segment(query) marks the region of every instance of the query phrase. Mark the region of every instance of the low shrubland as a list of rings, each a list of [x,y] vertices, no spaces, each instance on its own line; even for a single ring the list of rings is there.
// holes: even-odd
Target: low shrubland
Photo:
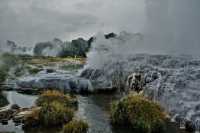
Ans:
[[[81,120],[74,120],[68,123],[64,126],[63,131],[65,133],[87,133],[89,127],[87,123]]]
[[[39,96],[39,97],[36,102],[36,106],[37,105],[39,109],[37,110],[33,110],[33,112],[25,118],[25,127],[27,128],[36,127],[34,126],[41,127],[58,127],[62,128],[63,125],[69,125],[73,124],[73,127],[70,126],[69,128],[71,129],[68,130],[75,130],[72,128],[80,129],[74,131],[85,131],[86,126],[88,128],[87,124],[81,121],[77,123],[76,124],[77,121],[74,122],[73,119],[75,111],[75,106],[77,106],[76,97],[71,96],[58,91],[53,90],[49,90],[44,92]],[[76,133],[78,132],[74,132],[72,133]],[[78,125],[81,124],[83,125]]]
[[[165,121],[166,119],[165,114],[162,109],[157,103],[153,102],[142,96],[131,94],[133,95],[127,95],[129,96],[123,98],[119,101],[112,104],[111,112],[111,116],[112,124],[115,126],[129,127],[132,131],[142,133],[161,133],[165,132]]]

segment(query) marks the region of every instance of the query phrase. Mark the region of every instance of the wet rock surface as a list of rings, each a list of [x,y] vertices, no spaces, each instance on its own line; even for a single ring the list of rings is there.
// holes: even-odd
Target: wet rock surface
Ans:
[[[75,77],[71,75],[66,73],[53,72],[51,73],[41,73],[34,76],[26,77],[24,77],[18,80],[17,85],[20,89],[25,91],[28,90],[32,90],[34,87],[37,91],[38,88],[40,90],[48,88],[51,89],[55,89],[62,90],[68,92],[73,92],[77,93],[86,92],[92,92],[93,90],[93,88],[89,80],[83,78],[77,77]]]
[[[39,107],[25,108],[21,108],[17,105],[15,104],[10,107],[8,107],[0,108],[0,121],[3,125],[7,125],[9,123],[7,122],[11,120],[17,125],[19,125],[24,123],[26,117],[31,114],[34,110],[39,109]]]
[[[120,61],[115,62],[113,58],[111,58],[112,60],[107,59],[102,65],[101,63],[101,68],[96,69],[88,65],[83,72],[81,76],[91,80],[99,84],[97,86],[103,86],[108,85],[115,86],[115,81],[126,83],[126,79],[131,73],[136,72],[141,72],[144,76],[146,84],[144,92],[154,100],[159,101],[164,108],[170,113],[172,118],[178,114],[186,120],[192,121],[193,125],[199,129],[198,122],[200,118],[199,111],[200,91],[199,87],[200,79],[199,77],[200,73],[200,61],[197,59],[190,56],[181,56],[159,55],[137,54],[135,55],[130,55],[128,59]]]

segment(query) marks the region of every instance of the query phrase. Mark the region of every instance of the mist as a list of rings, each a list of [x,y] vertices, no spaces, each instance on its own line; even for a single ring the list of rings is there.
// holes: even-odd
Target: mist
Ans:
[[[199,55],[200,45],[200,29],[199,25],[200,21],[200,16],[199,11],[200,1],[198,0],[146,0],[145,3],[146,7],[145,8],[147,17],[146,18],[145,30],[144,30],[146,42],[145,41],[146,46],[145,46],[150,52],[174,54],[186,54]]]
[[[140,33],[144,35],[144,43],[138,48],[138,52],[156,53],[177,54],[186,54],[199,55],[200,45],[200,26],[199,28],[200,18],[199,10],[200,0],[116,0],[118,1],[110,0],[77,0],[73,1],[59,0],[48,1],[46,0],[42,1],[38,0],[1,0],[0,5],[0,43],[5,43],[7,39],[13,41],[20,45],[27,46],[32,46],[39,42],[51,40],[56,37],[65,40],[70,40],[79,37],[88,38],[99,32],[105,33],[112,32],[120,33],[122,31],[126,31],[130,33]]]

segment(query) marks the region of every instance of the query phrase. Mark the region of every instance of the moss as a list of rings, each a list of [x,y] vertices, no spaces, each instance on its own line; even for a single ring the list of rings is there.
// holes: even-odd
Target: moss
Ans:
[[[66,94],[64,94],[61,92],[53,90],[49,90],[44,92],[43,92],[37,100],[36,103],[38,106],[42,106],[44,104],[48,104],[52,102],[52,101],[56,101],[62,103],[67,107],[74,108],[77,106],[77,102],[76,98]]]
[[[134,95],[130,95],[120,100],[119,102],[113,103],[111,110],[111,116],[112,124],[115,125],[119,125],[128,127],[132,128],[135,132],[146,133],[151,133],[164,132],[165,128],[165,115],[162,109],[157,103],[150,101],[142,96]]]
[[[64,126],[63,131],[65,133],[87,133],[89,127],[87,123],[81,120],[77,121],[79,120],[74,120],[70,122]]]
[[[51,103],[43,104],[40,110],[39,114],[39,118],[40,124],[46,127],[53,126],[58,126],[63,125],[63,124],[72,120],[74,113],[72,109],[68,108],[65,107],[64,104],[62,104],[56,101],[54,101]]]

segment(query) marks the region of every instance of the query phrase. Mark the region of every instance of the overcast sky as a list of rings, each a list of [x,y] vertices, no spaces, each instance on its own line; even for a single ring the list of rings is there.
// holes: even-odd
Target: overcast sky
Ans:
[[[143,0],[0,0],[0,40],[11,40],[15,41],[19,43],[30,44],[40,41],[51,40],[55,37],[65,40],[80,36],[87,37],[92,35],[100,31],[106,32],[128,30],[135,32],[139,31],[143,27],[144,17],[144,4]]]
[[[200,0],[0,0],[0,41],[12,40],[17,42],[18,44],[29,45],[33,45],[37,42],[51,40],[56,37],[66,41],[78,37],[83,37],[87,38],[99,32],[118,32],[122,31],[147,33],[151,39],[147,40],[150,42],[149,48],[157,47],[164,48],[179,49],[192,52],[196,50],[197,52],[200,51]]]

